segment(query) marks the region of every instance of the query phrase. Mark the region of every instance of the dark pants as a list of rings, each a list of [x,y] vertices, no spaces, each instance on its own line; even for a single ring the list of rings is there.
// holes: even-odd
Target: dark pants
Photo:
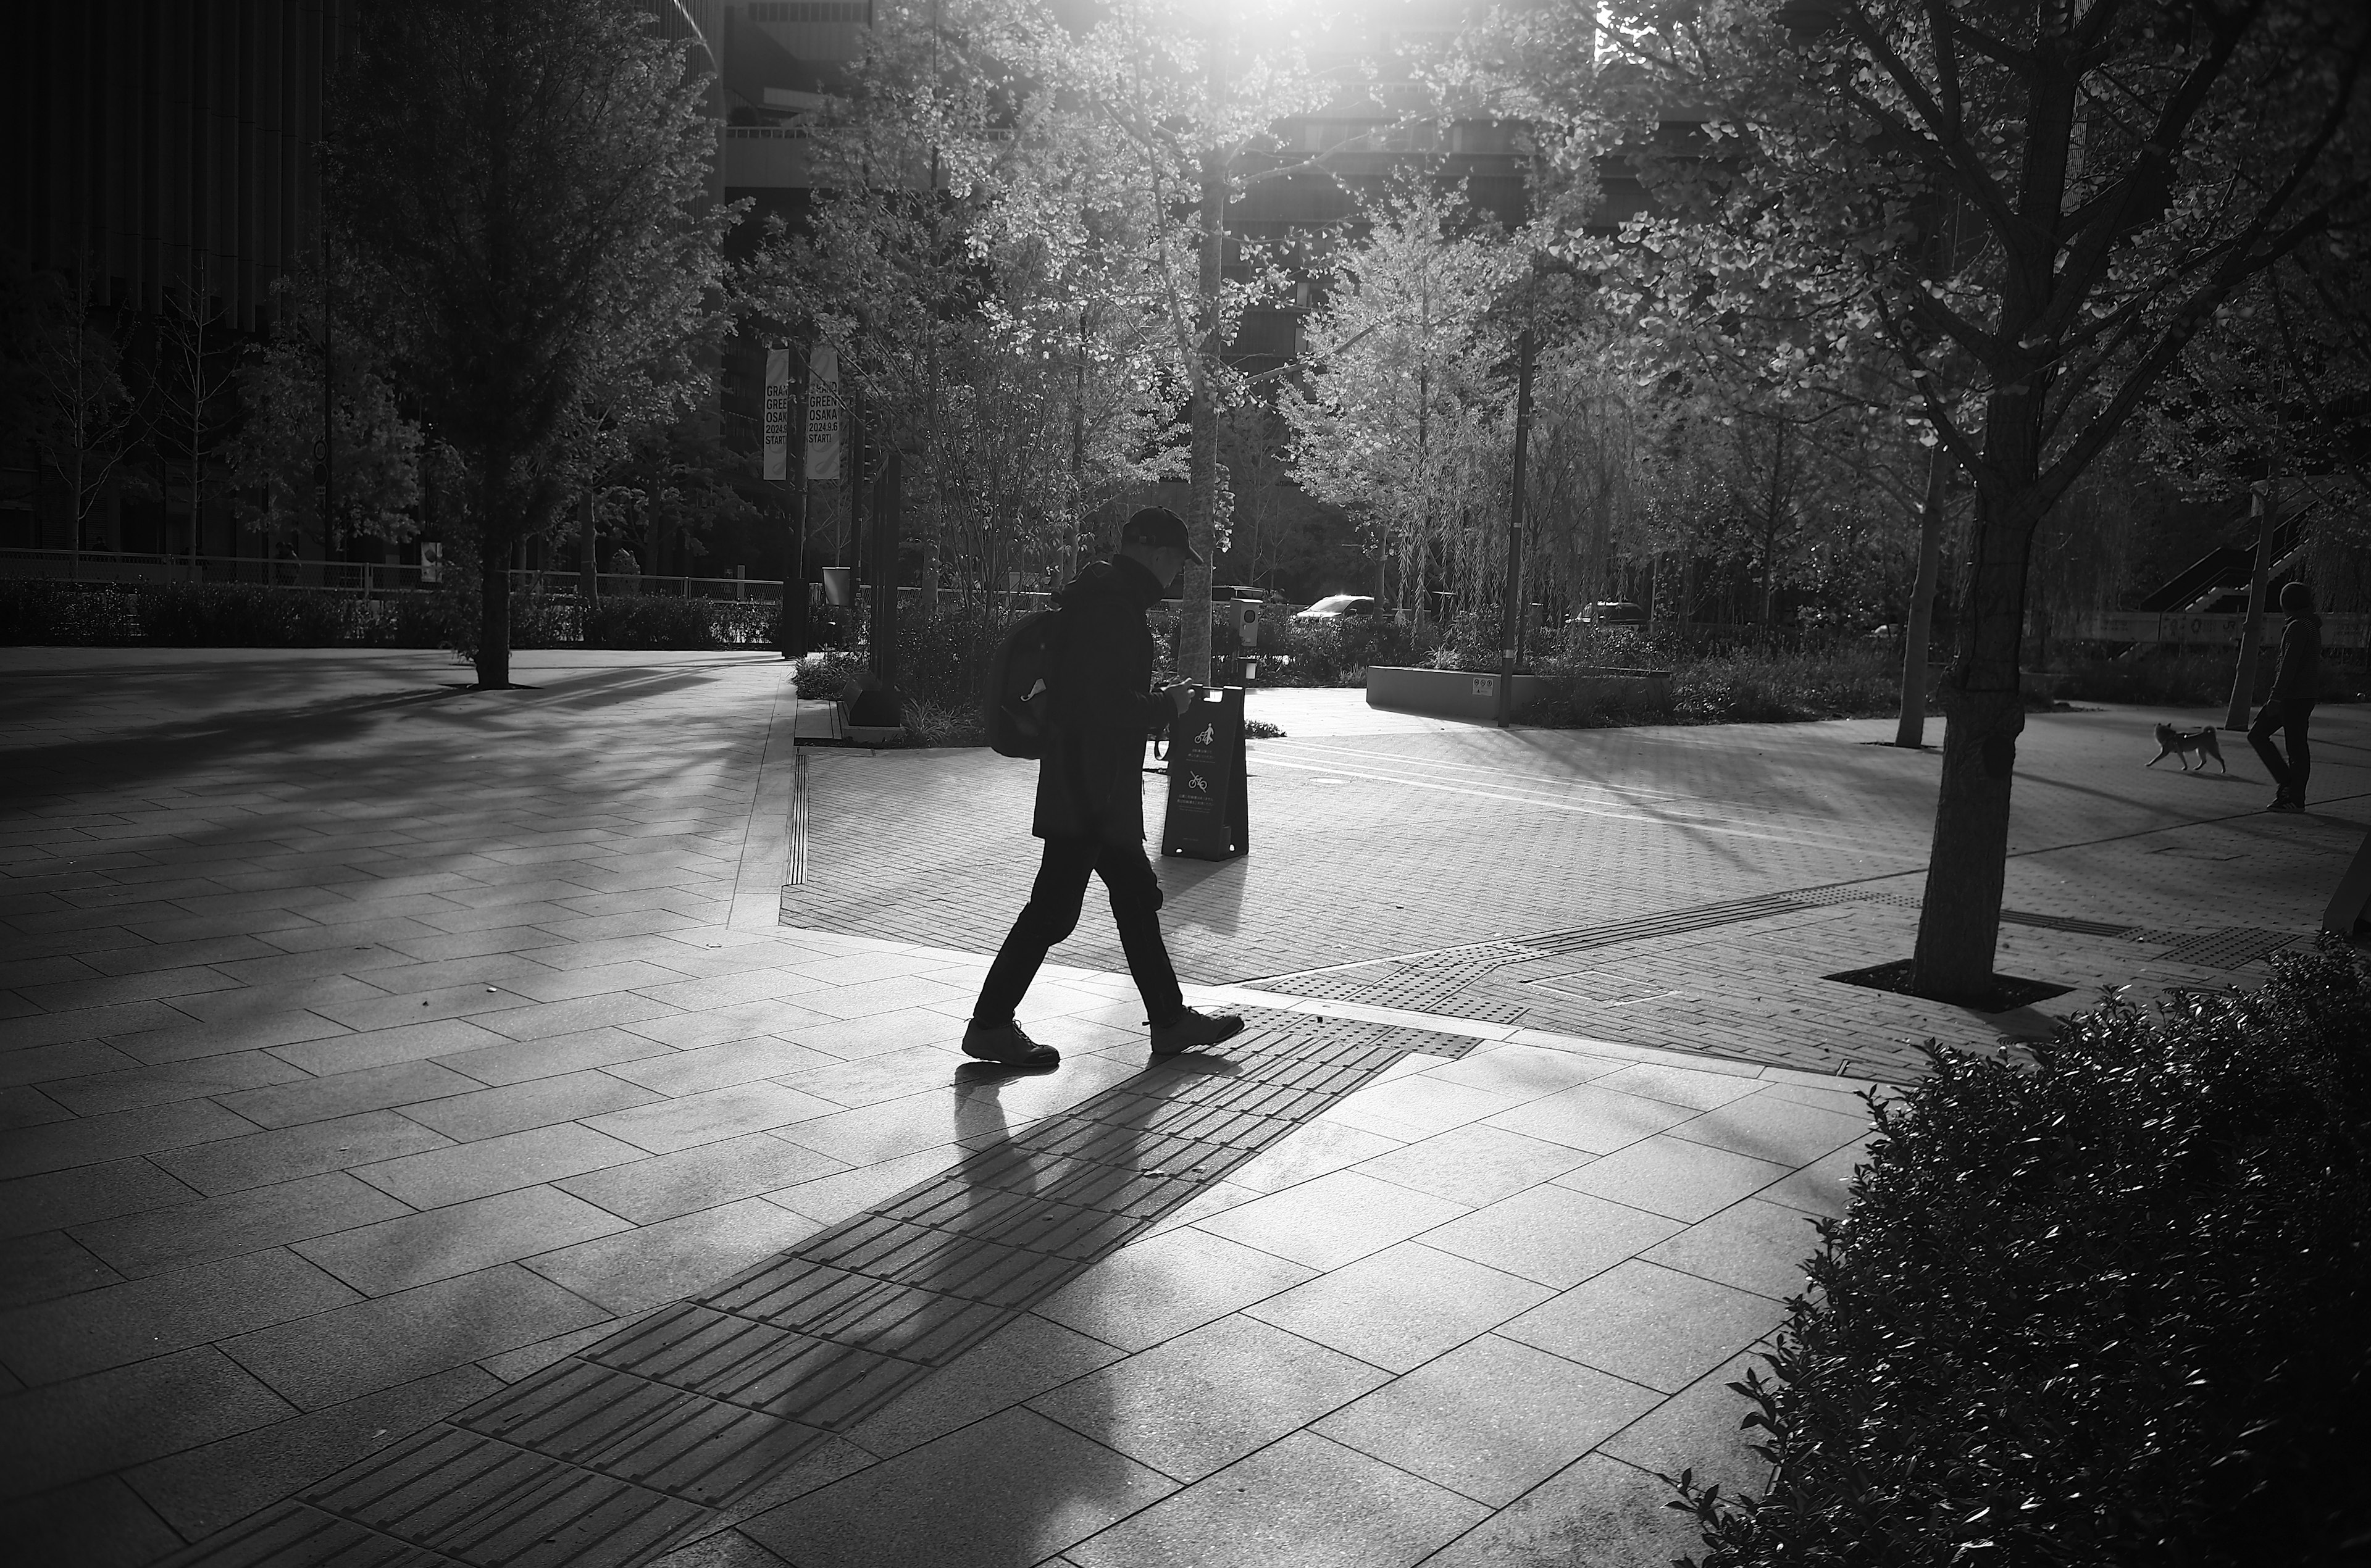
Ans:
[[[1090,874],[1099,875],[1105,882],[1127,961],[1152,1022],[1168,1024],[1184,1009],[1183,996],[1162,938],[1157,917],[1163,896],[1152,869],[1139,846],[1114,846],[1093,838],[1047,838],[1032,894],[990,967],[973,1013],[973,1021],[992,1026],[1009,1023],[1049,950],[1070,935],[1079,919]]]
[[[2308,723],[2314,702],[2292,698],[2274,698],[2264,704],[2248,732],[2248,739],[2262,761],[2278,791],[2303,804],[2310,766]],[[2286,757],[2285,763],[2273,744],[2272,735],[2285,730]]]

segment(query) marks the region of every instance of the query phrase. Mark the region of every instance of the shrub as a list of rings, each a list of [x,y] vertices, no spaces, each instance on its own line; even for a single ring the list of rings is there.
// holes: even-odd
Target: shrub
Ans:
[[[2180,993],[2156,1016],[2114,999],[2032,1048],[2032,1066],[1932,1048],[1933,1075],[1878,1114],[1878,1131],[1843,1222],[1822,1222],[1822,1246],[1770,1363],[1776,1379],[1741,1382],[1774,1472],[1764,1497],[1728,1499],[1680,1477],[1681,1506],[1696,1515],[1712,1568],[1785,1564],[2138,1563],[2217,1565],[2336,1562],[2371,1523],[2357,1428],[2371,1370],[2371,963],[2330,937],[2314,955],[2276,958],[2273,981],[2255,993]]]
[[[28,581],[0,581],[0,645],[109,645],[137,641],[140,633],[133,594],[107,585]]]

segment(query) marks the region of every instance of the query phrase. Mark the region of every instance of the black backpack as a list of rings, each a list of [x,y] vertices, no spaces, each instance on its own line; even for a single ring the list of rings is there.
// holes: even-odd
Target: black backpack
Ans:
[[[985,723],[990,747],[1000,755],[1032,760],[1044,756],[1051,735],[1051,686],[1061,624],[1058,608],[1035,612],[1020,619],[1002,638],[992,655],[986,695]]]

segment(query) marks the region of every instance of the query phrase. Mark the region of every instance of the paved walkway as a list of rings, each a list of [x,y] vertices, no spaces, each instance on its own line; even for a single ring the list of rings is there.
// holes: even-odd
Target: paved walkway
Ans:
[[[1866,1119],[1843,1065],[1881,1078],[1891,1035],[1938,1021],[1973,1038],[2018,1029],[1819,980],[1827,968],[1901,949],[1900,905],[1856,899],[1609,940],[1610,924],[1817,886],[1914,887],[1925,759],[1861,746],[1855,726],[1507,735],[1371,714],[1326,693],[1262,696],[1292,737],[1258,750],[1254,856],[1226,868],[1165,866],[1183,967],[1202,998],[1251,1004],[1256,1027],[1220,1056],[1148,1066],[1139,1012],[1093,916],[1028,1009],[1069,1056],[1045,1077],[988,1072],[954,1049],[985,952],[1009,917],[1025,769],[977,754],[815,756],[808,882],[782,894],[794,707],[778,663],[752,655],[526,654],[524,692],[476,695],[438,654],[13,650],[0,654],[0,1435],[7,1535],[49,1562],[314,1562],[400,1540],[417,1562],[932,1563],[1651,1563],[1690,1545],[1653,1470],[1759,1482],[1725,1389],[1782,1315],[1817,1215],[1836,1212]],[[2312,818],[2239,815],[2261,789],[2141,772],[2147,713],[2053,716],[2028,732],[2011,904],[2108,931],[2301,934],[2364,829],[2368,726],[2329,712]],[[2246,979],[2258,952],[2012,927],[2005,966],[2044,978]],[[1425,954],[1499,940],[1519,953],[1455,986],[1423,981]],[[1679,1009],[1619,1005],[1656,985],[1706,998],[1688,1054],[1660,1048]],[[1373,987],[1305,975],[1392,959]]]

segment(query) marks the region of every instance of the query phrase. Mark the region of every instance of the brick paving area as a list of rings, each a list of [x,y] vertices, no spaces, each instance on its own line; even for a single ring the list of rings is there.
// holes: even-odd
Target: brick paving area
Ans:
[[[2169,947],[2030,924],[2004,927],[2000,971],[2071,986],[2065,998],[1995,1016],[1822,980],[1820,976],[1910,955],[1932,813],[1935,756],[1869,744],[1891,732],[1878,722],[1569,732],[1414,724],[1384,715],[1363,735],[1356,707],[1317,693],[1272,693],[1289,738],[1252,744],[1255,853],[1237,862],[1163,861],[1171,944],[1186,974],[1349,1000],[1385,982],[1382,1004],[1832,1072],[1895,1077],[1916,1071],[1926,1038],[1973,1048],[2041,1032],[2111,986],[2135,984],[2144,993],[2261,976],[2261,941],[2180,957]],[[2041,918],[2203,937],[2231,928],[2292,938],[2311,932],[2343,860],[2371,827],[2371,715],[2335,707],[2318,716],[2315,813],[2284,818],[2253,810],[2268,791],[2243,752],[2229,777],[2145,769],[2149,729],[2165,714],[2129,709],[2034,716],[2021,747],[2007,902]],[[1035,847],[1026,836],[1032,767],[965,752],[925,756],[839,753],[815,760],[813,875],[784,896],[784,921],[989,952],[1025,896]],[[1657,927],[1704,905],[1838,887],[1853,903],[1679,931]],[[1501,966],[1498,943],[1641,922],[1636,940],[1596,947],[1583,958]],[[1123,967],[1109,925],[1089,917],[1063,954],[1097,970]],[[1351,975],[1313,974],[1394,955],[1417,962]]]
[[[972,1211],[942,1178],[1145,1081],[1141,1017],[1094,913],[1029,1003],[1032,1028],[1066,1053],[1061,1070],[985,1084],[955,1051],[982,965],[1025,880],[1025,769],[978,755],[817,755],[805,923],[784,927],[782,871],[795,710],[781,665],[763,654],[526,654],[519,677],[537,689],[478,695],[436,654],[11,650],[0,654],[0,1529],[37,1562],[145,1564],[311,1496],[341,1530],[411,1517],[399,1486],[415,1457],[495,1447],[522,1457],[485,1488],[453,1490],[406,1562],[490,1562],[518,1465],[563,1493],[571,1475],[622,1466],[660,1407],[553,1404],[723,1286],[834,1246],[1060,1211],[1074,1166]],[[1334,1020],[1301,1032],[1336,1044],[1427,1030],[1471,1043],[1463,1059],[1410,1056],[1347,1091],[873,1410],[791,1453],[806,1424],[723,1399],[747,1467],[626,1477],[725,1532],[672,1551],[677,1565],[969,1562],[1519,1564],[1584,1542],[1601,1562],[1656,1563],[1685,1547],[1651,1472],[1693,1465],[1752,1484],[1723,1389],[1793,1289],[1808,1215],[1834,1211],[1864,1122],[1837,1061],[1856,1009],[1898,1001],[1814,976],[1865,954],[1890,958],[1905,903],[1824,905],[1474,972],[1521,1012],[1460,1020],[1457,986],[1399,996],[1400,1010],[1209,986],[1448,950],[1847,881],[1914,896],[1929,759],[1857,746],[1855,728],[1509,735],[1364,713],[1327,694],[1276,694],[1294,735],[1255,759],[1259,851],[1226,866],[1172,864],[1172,917],[1196,996]],[[2036,721],[2010,901],[2024,909],[2203,937],[2308,925],[2338,860],[2362,836],[2359,809],[2274,820],[2207,808],[2239,797],[2215,780],[2138,771],[2149,715]],[[2250,943],[2215,940],[2186,951],[2018,927],[2008,967],[2218,981]],[[2318,793],[2362,794],[2365,739],[2357,715],[2324,723]],[[1209,1092],[1268,1094],[1249,1067]]]

